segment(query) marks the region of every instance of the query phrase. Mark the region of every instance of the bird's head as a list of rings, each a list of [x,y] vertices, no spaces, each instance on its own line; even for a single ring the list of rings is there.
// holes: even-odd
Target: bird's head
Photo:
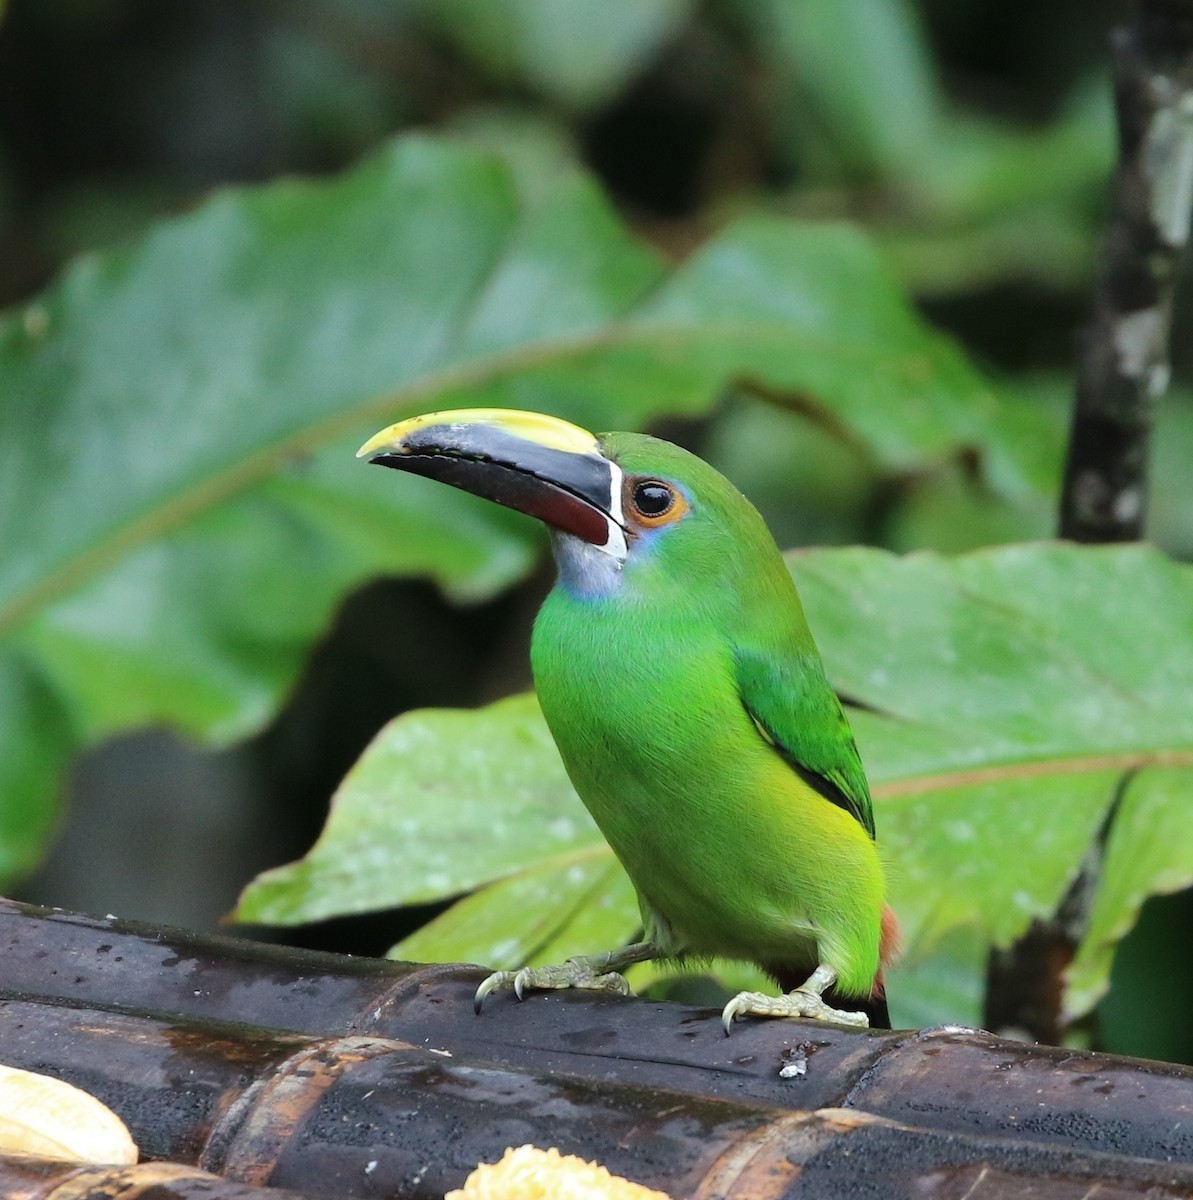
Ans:
[[[707,577],[733,571],[743,543],[762,541],[777,560],[775,545],[755,509],[722,475],[698,457],[670,443],[632,432],[595,435],[563,420],[542,414],[502,409],[476,409],[432,413],[404,420],[377,433],[357,454],[377,464],[431,477],[540,519],[550,527],[562,582],[578,592],[603,595],[617,588],[624,570],[631,574],[653,562],[684,561]]]

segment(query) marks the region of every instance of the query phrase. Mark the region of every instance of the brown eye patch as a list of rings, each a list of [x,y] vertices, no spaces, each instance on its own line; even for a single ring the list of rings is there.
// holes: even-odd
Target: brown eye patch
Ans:
[[[636,477],[626,481],[626,511],[641,527],[654,528],[673,523],[681,518],[688,510],[688,504],[677,488],[661,479]]]

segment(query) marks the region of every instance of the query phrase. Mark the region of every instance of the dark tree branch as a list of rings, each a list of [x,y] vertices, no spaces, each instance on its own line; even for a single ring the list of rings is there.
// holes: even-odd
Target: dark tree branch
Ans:
[[[1188,239],[1193,198],[1193,2],[1189,0],[1141,0],[1133,24],[1115,31],[1113,39],[1119,146],[1111,219],[1093,299],[1093,311],[1080,337],[1077,390],[1061,501],[1060,536],[1084,542],[1119,542],[1139,539],[1145,522],[1149,445],[1155,405],[1169,383],[1168,335],[1176,273]]]

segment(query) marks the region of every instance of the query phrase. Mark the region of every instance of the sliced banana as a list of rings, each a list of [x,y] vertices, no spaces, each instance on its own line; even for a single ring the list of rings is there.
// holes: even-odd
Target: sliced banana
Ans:
[[[16,1153],[88,1163],[133,1164],[138,1161],[138,1150],[126,1126],[114,1112],[89,1093],[56,1078],[20,1069],[0,1065],[0,1153]]]

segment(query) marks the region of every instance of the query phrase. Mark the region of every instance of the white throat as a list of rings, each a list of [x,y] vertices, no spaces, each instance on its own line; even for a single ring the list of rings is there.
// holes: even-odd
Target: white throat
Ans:
[[[610,493],[605,504],[606,540],[600,545],[554,528],[549,529],[561,583],[574,594],[587,597],[597,597],[611,594],[618,586],[621,571],[628,553],[628,544],[625,531],[622,497],[623,471],[614,463],[609,463]]]

